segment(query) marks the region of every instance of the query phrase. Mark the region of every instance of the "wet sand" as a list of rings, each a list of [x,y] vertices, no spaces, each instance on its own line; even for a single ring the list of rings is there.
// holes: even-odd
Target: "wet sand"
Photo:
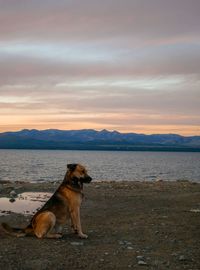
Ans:
[[[200,269],[200,184],[188,182],[117,182],[94,182],[84,187],[84,198],[81,210],[81,216],[83,231],[89,235],[89,239],[81,240],[71,233],[69,226],[64,227],[64,235],[62,239],[44,239],[40,240],[33,237],[16,238],[6,235],[0,229],[0,269],[21,269],[93,269],[168,269],[172,270],[179,269],[196,270]],[[59,183],[40,183],[36,184],[16,182],[12,183],[0,182],[0,197],[9,197],[12,190],[19,194],[26,192],[54,192]],[[12,212],[4,213],[0,204],[0,222],[7,222],[13,226],[26,226],[31,216],[30,212],[18,214]]]

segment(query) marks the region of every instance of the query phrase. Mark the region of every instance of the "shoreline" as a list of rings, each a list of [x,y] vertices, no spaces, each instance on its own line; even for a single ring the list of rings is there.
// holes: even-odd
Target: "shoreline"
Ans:
[[[200,180],[190,180],[186,179],[168,180],[159,179],[155,180],[110,180],[106,179],[108,180],[94,180],[93,179],[92,184],[97,183],[155,183],[162,182],[171,183],[169,182],[175,183],[184,182],[200,184]],[[58,184],[62,182],[62,180],[50,181],[52,180],[47,181],[43,180],[33,181],[27,181],[17,180],[13,181],[7,180],[0,180],[0,184],[27,184],[25,183],[34,184],[54,184],[58,183]]]

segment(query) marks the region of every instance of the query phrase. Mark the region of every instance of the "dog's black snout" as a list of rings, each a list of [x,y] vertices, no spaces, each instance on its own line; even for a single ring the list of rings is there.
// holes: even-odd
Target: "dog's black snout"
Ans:
[[[85,176],[80,178],[81,183],[90,183],[92,180],[92,178],[88,175]]]
[[[89,176],[87,176],[87,181],[90,182],[92,181],[92,178]]]
[[[84,181],[85,183],[89,183],[93,180],[92,179],[91,177],[87,175],[87,176],[84,177]]]

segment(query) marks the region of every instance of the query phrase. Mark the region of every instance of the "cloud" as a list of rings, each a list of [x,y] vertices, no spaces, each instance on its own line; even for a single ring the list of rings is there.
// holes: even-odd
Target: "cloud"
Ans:
[[[168,1],[160,0],[141,1],[131,0],[113,0],[58,1],[48,0],[44,1],[34,0],[26,1],[0,0],[1,7],[0,12],[1,21],[0,28],[0,113],[4,117],[2,129],[22,128],[28,125],[50,127],[84,127],[107,128],[123,130],[141,130],[149,132],[157,131],[176,130],[180,133],[199,132],[199,115],[200,45],[199,16],[200,4],[199,0],[181,0],[181,7],[179,0]]]
[[[95,80],[97,78],[105,79],[110,77],[116,79],[116,78],[127,79],[134,78],[138,76],[143,77],[151,76],[155,77],[164,76],[187,75],[192,74],[200,78],[200,45],[194,45],[190,44],[171,46],[158,46],[146,48],[140,48],[136,50],[118,50],[95,49],[91,50],[91,48],[86,46],[78,48],[64,48],[64,45],[59,45],[49,46],[49,44],[33,45],[25,44],[22,45],[14,45],[5,44],[0,46],[0,84],[7,84],[11,82],[22,84],[28,81],[33,84],[39,82],[45,81],[46,84],[53,81],[59,84],[74,78],[78,80],[83,78]]]
[[[198,0],[192,0],[189,2],[186,0],[181,0],[181,9],[179,0],[172,1],[172,0],[167,1],[153,0],[149,1],[141,0],[140,1],[132,0],[121,1],[104,0],[100,2],[96,0],[74,1],[58,1],[46,0],[45,2],[34,0],[27,1],[23,0],[16,1],[10,0],[5,1],[1,0],[1,17],[3,22],[0,29],[5,38],[13,38],[13,33],[17,38],[42,39],[49,40],[55,39],[83,41],[89,39],[96,39],[102,41],[103,38],[109,39],[118,37],[123,38],[130,36],[142,37],[144,39],[163,37],[176,36],[182,34],[192,34],[199,33],[198,24],[199,26],[199,12],[200,4]]]

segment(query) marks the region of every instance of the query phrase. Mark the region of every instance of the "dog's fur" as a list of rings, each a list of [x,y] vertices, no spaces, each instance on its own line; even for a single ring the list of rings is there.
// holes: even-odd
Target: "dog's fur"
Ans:
[[[80,208],[82,200],[83,194],[82,192],[83,188],[83,183],[87,183],[91,182],[92,178],[87,174],[85,167],[79,164],[67,164],[67,171],[63,181],[61,184],[52,196],[45,204],[32,218],[29,225],[25,229],[12,228],[6,223],[1,224],[4,231],[9,234],[15,236],[20,237],[28,235],[34,235],[38,238],[58,238],[62,237],[62,227],[67,223],[68,219],[71,219],[71,224],[74,231],[81,238],[87,238],[87,235],[82,232],[81,224],[80,219]]]

